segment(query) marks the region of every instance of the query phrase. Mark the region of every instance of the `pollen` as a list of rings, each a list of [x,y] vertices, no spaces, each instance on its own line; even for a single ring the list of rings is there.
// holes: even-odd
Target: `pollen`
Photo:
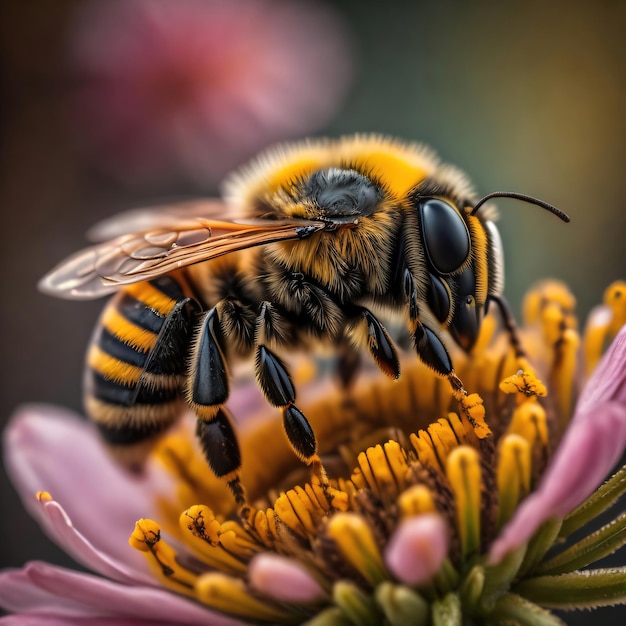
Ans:
[[[508,394],[519,394],[521,402],[524,397],[542,397],[547,394],[547,390],[545,386],[537,377],[530,367],[529,369],[520,369],[515,374],[504,379],[500,384],[501,391]]]

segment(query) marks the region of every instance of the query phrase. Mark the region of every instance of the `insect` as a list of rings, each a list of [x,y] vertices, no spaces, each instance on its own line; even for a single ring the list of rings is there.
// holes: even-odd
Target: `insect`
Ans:
[[[500,195],[534,203],[568,221],[567,215],[546,203],[520,194],[498,192],[477,200],[464,173],[441,163],[428,148],[378,136],[360,135],[332,140],[311,140],[271,149],[225,181],[223,199],[134,211],[103,224],[96,234],[102,241],[72,256],[42,279],[40,289],[55,296],[80,299],[116,293],[105,308],[87,357],[86,409],[107,443],[137,458],[140,447],[150,444],[177,419],[186,403],[197,416],[197,434],[210,468],[227,482],[240,505],[245,505],[245,494],[239,480],[240,454],[230,414],[224,405],[229,397],[229,370],[233,359],[253,357],[257,383],[269,403],[281,409],[285,433],[296,455],[324,479],[314,431],[296,403],[296,388],[279,351],[324,342],[344,352],[365,347],[384,374],[396,379],[401,374],[397,349],[378,312],[401,315],[420,359],[452,384],[453,391],[464,392],[445,345],[447,335],[466,352],[473,347],[490,301],[503,305],[503,248],[487,200]],[[355,359],[344,359],[348,370]]]

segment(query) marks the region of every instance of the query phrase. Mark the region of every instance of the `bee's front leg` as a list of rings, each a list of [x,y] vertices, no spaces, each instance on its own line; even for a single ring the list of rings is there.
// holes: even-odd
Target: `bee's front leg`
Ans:
[[[367,346],[370,353],[380,370],[392,379],[397,379],[400,375],[400,365],[397,350],[387,330],[371,311],[364,307],[356,306],[351,309],[351,325],[359,344]]]
[[[419,309],[417,293],[417,289],[410,273],[406,270],[404,278],[404,288],[409,310],[409,328],[415,349],[421,361],[440,375],[447,378],[451,385],[454,395],[467,395],[461,380],[455,373],[450,355],[442,342],[434,331],[422,323],[419,317]]]

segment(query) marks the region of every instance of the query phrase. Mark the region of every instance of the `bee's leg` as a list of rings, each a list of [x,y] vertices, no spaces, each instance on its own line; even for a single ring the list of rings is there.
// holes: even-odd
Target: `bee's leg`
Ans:
[[[416,351],[423,363],[442,376],[447,378],[450,383],[455,394],[459,394],[467,395],[462,383],[454,371],[451,359],[445,347],[434,331],[422,324],[419,320],[414,320],[413,340]]]
[[[380,321],[375,317],[373,313],[364,307],[355,307],[353,319],[356,323],[355,328],[366,333],[366,337],[364,342],[367,346],[370,353],[381,371],[391,378],[396,379],[400,376],[400,366],[397,351],[392,340],[387,331]]]
[[[515,319],[508,303],[504,297],[495,295],[489,295],[487,301],[487,305],[492,301],[497,305],[505,328],[509,335],[510,341],[516,357],[518,359],[525,358],[526,354],[521,344],[517,325]]]
[[[267,344],[274,340],[279,340],[286,324],[280,313],[271,303],[264,301],[260,307],[260,312],[256,322],[255,339],[255,370],[257,382],[267,401],[272,405],[281,409],[283,417],[283,426],[289,442],[296,456],[307,465],[311,465],[315,474],[324,486],[329,482],[318,454],[317,442],[313,429],[304,415],[295,404],[296,394],[292,380],[283,361],[268,348]]]
[[[419,318],[419,309],[417,295],[417,289],[411,275],[407,270],[404,276],[404,287],[409,309],[409,328],[415,349],[422,362],[449,381],[455,396],[468,395],[462,383],[454,371],[452,362],[447,350],[435,332],[423,324]]]
[[[229,397],[229,384],[226,360],[222,346],[224,341],[219,318],[218,307],[214,307],[204,315],[197,329],[195,342],[192,348],[187,387],[187,400],[198,419],[196,432],[201,444],[207,462],[216,476],[226,481],[236,500],[242,519],[246,519],[249,508],[243,486],[240,480],[241,457],[238,442],[232,426],[230,415],[223,405]]]

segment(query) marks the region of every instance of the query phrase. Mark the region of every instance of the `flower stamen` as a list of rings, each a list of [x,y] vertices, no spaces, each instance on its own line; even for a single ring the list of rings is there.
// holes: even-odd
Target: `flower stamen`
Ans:
[[[478,552],[480,547],[481,527],[481,471],[479,454],[474,448],[467,446],[459,446],[448,455],[446,465],[446,473],[455,497],[457,525],[460,537],[462,553],[465,559]]]
[[[161,529],[157,523],[148,519],[142,519],[136,522],[135,529],[128,541],[133,548],[146,553],[156,562],[160,574],[164,580],[174,582],[180,587],[186,588],[189,592],[193,589],[197,579],[197,575],[186,569],[177,562],[175,550],[161,539]]]

